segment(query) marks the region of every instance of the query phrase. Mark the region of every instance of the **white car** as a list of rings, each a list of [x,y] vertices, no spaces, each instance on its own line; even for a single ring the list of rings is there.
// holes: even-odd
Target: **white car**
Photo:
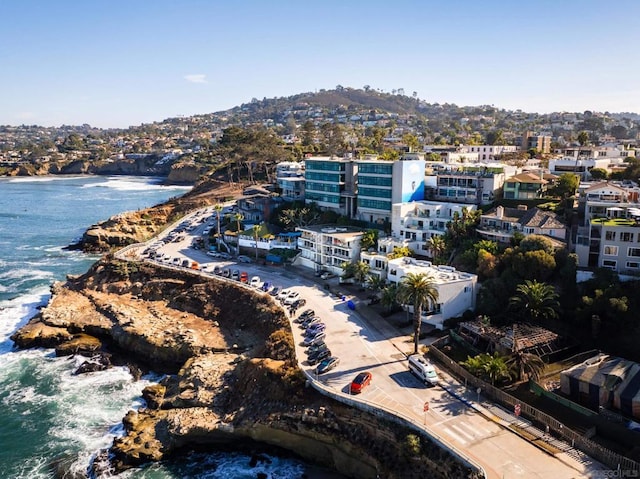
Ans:
[[[258,288],[262,285],[262,282],[259,276],[253,276],[250,281],[250,283],[249,283],[251,287]]]
[[[284,304],[286,305],[290,305],[294,303],[300,297],[300,293],[295,291],[293,291],[288,294],[284,300]]]
[[[291,291],[287,289],[284,289],[280,291],[276,297],[276,299],[280,301],[284,301]]]

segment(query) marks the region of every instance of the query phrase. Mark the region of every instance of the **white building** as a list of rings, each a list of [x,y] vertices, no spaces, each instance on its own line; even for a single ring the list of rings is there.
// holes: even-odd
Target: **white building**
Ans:
[[[431,201],[414,201],[416,202],[394,204],[392,211],[392,232],[391,237],[395,240],[399,240],[416,254],[431,257],[431,253],[428,247],[429,239],[433,236],[442,236],[446,232],[447,224],[453,220],[456,214],[462,217],[464,210],[471,211],[476,210],[476,205],[468,205],[457,203],[451,203]]]
[[[284,200],[289,201],[303,200],[305,191],[304,163],[300,162],[281,162],[276,165],[276,182],[281,190],[281,196]]]
[[[387,280],[398,285],[408,273],[424,274],[433,278],[435,287],[438,293],[438,302],[431,310],[423,312],[423,323],[432,325],[439,329],[443,329],[443,324],[446,319],[460,316],[466,311],[475,309],[478,290],[477,275],[457,271],[454,267],[444,266],[436,266],[429,262],[406,257],[388,260]]]
[[[569,172],[578,174],[582,180],[586,180],[590,179],[589,171],[593,168],[601,168],[609,171],[613,168],[621,168],[624,164],[624,158],[635,156],[635,150],[626,150],[621,146],[616,147],[575,147],[562,150],[562,157],[549,159],[549,169],[550,173],[557,175]]]
[[[296,230],[302,233],[298,241],[298,247],[301,252],[295,263],[316,271],[325,270],[340,276],[343,272],[341,265],[345,262],[356,263],[360,258],[360,241],[364,231],[351,227],[340,227],[331,225],[300,227]]]
[[[466,153],[476,153],[479,157],[479,161],[487,162],[494,161],[496,156],[501,154],[508,153],[516,152],[519,148],[517,146],[509,145],[472,145],[460,147],[464,149]]]

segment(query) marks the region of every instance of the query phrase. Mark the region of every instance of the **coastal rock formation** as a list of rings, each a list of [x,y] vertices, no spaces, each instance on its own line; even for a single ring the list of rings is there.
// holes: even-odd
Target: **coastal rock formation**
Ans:
[[[99,344],[121,358],[167,374],[160,383],[146,388],[143,394],[147,407],[127,414],[123,422],[126,434],[115,440],[105,457],[112,458],[106,470],[103,463],[93,471],[99,476],[103,470],[119,471],[147,462],[166,458],[183,449],[234,445],[239,448],[258,443],[288,450],[310,461],[330,466],[349,477],[362,478],[475,477],[474,473],[423,437],[421,450],[409,452],[405,445],[410,431],[369,414],[349,408],[323,396],[305,386],[305,378],[297,366],[289,322],[281,308],[268,296],[247,289],[237,284],[188,272],[177,272],[142,263],[126,262],[106,258],[94,265],[85,275],[54,285],[52,297],[47,307],[11,338],[20,346],[57,346],[60,353],[94,355]]]
[[[119,248],[131,244],[148,240],[169,224],[195,209],[215,204],[230,197],[239,196],[241,192],[241,186],[233,186],[211,179],[207,179],[195,185],[192,191],[181,197],[172,199],[160,205],[137,211],[122,213],[89,227],[82,237],[79,247],[88,252],[106,252],[113,248]]]

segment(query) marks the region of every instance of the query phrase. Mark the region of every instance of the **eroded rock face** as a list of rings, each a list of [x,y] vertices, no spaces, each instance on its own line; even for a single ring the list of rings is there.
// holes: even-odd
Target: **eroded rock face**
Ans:
[[[185,448],[257,441],[283,448],[357,478],[382,477],[389,478],[472,477],[469,471],[434,446],[424,448],[426,454],[435,454],[438,460],[407,461],[401,447],[407,431],[336,403],[307,388],[294,356],[293,339],[285,313],[269,297],[216,279],[167,270],[142,263],[126,263],[106,258],[93,266],[85,275],[54,285],[52,297],[47,307],[12,338],[22,347],[37,346],[58,347],[61,351],[93,353],[103,347],[126,353],[128,358],[168,374],[161,383],[146,388],[143,395],[148,407],[127,414],[123,421],[126,431],[95,464],[95,471],[117,472],[150,461],[162,460]],[[87,372],[104,365],[99,361],[90,359],[84,364]]]

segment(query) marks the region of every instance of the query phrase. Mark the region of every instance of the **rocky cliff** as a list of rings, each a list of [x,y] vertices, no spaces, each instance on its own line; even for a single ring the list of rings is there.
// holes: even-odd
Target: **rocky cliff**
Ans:
[[[167,457],[186,448],[259,442],[289,450],[308,460],[332,467],[350,477],[420,478],[473,477],[473,473],[424,438],[418,448],[406,448],[409,431],[370,415],[346,407],[324,397],[307,387],[296,362],[289,323],[280,307],[269,297],[218,279],[136,263],[105,258],[84,275],[55,285],[50,304],[11,338],[21,347],[55,347],[58,354],[84,354],[93,357],[86,362],[100,365],[83,370],[98,370],[106,361],[97,361],[96,356],[114,353],[138,365],[169,373],[162,382],[145,389],[146,408],[128,413],[124,420],[126,435],[115,440],[105,457],[112,458],[94,471],[98,476]]]
[[[104,252],[114,248],[119,248],[134,243],[145,241],[152,237],[168,225],[194,209],[212,205],[226,199],[236,197],[241,194],[241,186],[234,186],[211,179],[205,179],[194,186],[193,190],[183,196],[172,199],[160,205],[138,211],[122,213],[89,227],[83,235],[79,247],[88,252]]]

